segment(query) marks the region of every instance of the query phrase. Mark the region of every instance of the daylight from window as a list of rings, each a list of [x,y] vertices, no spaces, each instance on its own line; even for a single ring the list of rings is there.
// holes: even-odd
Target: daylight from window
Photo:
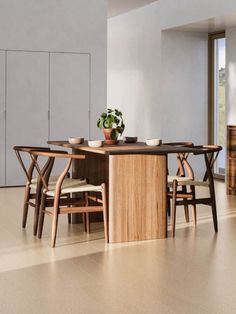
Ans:
[[[215,84],[215,95],[214,100],[215,98],[214,111],[214,140],[215,144],[218,144],[224,147],[220,154],[215,167],[215,173],[223,175],[225,174],[225,145],[226,141],[225,120],[225,78],[225,38],[221,38],[219,39],[215,39],[215,58],[214,62]]]

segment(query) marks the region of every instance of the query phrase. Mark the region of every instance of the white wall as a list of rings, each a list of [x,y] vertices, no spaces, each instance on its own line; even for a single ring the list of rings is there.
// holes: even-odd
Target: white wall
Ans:
[[[230,29],[226,29],[226,78],[227,82],[226,97],[226,124],[231,125],[236,125],[236,28],[228,28]]]
[[[161,105],[159,110],[161,119],[160,123],[162,126],[162,138],[166,141],[191,141],[196,144],[207,143],[208,97],[208,93],[207,89],[208,81],[207,69],[208,61],[208,36],[204,33],[195,33],[175,31],[162,31],[162,60],[161,64],[162,68],[161,77]],[[193,157],[191,163],[196,175],[202,176],[204,171],[204,166],[201,168],[198,166],[204,164],[198,162],[199,158]],[[176,171],[176,157],[171,155],[169,163],[169,169],[172,174]]]
[[[154,4],[109,20],[108,27],[108,106],[118,106],[123,112],[126,123],[125,134],[137,134],[141,140],[150,137],[161,137],[165,140],[191,140],[198,143],[207,141],[206,129],[207,115],[207,72],[207,54],[207,34],[192,34],[170,31],[162,31]],[[193,125],[190,114],[195,117],[199,116],[200,123]],[[176,130],[176,121],[179,121],[179,126]]]
[[[0,1],[0,49],[18,49],[39,51],[80,52],[91,53],[91,117],[91,137],[97,137],[99,133],[96,127],[96,120],[101,111],[103,111],[106,105],[106,74],[107,66],[106,62],[107,24],[106,0],[41,0],[9,0],[5,1]]]
[[[208,36],[204,33],[194,33],[174,31],[163,31],[162,36],[162,55],[161,92],[161,108],[162,136],[167,141],[171,141],[190,140],[197,144],[203,143],[207,143],[208,95],[208,89],[207,91],[208,79],[207,69],[208,61]]]
[[[161,55],[161,48],[160,44],[161,34],[160,32],[155,33],[155,18],[151,11],[149,16],[142,14],[137,14],[136,10],[134,13],[121,15],[120,17],[110,19],[108,25],[108,107],[117,107],[122,110],[126,124],[125,134],[132,135],[137,135],[142,139],[155,134],[159,134],[160,128],[158,108],[157,104],[159,88],[159,75],[157,75],[160,68],[159,66]],[[155,58],[155,61],[150,59]]]
[[[217,0],[181,0],[177,1],[169,0],[160,0],[147,6],[110,19],[108,23],[108,104],[120,108],[124,113],[127,127],[125,133],[137,135],[142,139],[149,137],[160,137],[164,140],[190,140],[196,143],[207,143],[207,45],[207,34],[185,33],[174,31],[166,30],[183,25],[236,12],[236,0],[230,0],[223,1]]]

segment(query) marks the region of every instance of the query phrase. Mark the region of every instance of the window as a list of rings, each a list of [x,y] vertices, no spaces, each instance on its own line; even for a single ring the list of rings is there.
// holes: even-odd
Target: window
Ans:
[[[225,165],[226,143],[226,137],[225,114],[225,91],[226,87],[225,64],[225,58],[226,46],[225,33],[209,35],[209,86],[209,107],[210,111],[209,120],[209,142],[215,144],[221,145],[223,149],[220,153],[216,163],[215,164],[214,173],[219,176],[225,176]]]

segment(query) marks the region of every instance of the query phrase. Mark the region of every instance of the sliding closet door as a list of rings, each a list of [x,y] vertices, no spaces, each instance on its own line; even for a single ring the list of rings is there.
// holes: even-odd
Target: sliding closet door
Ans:
[[[89,134],[89,55],[85,54],[54,53],[50,53],[50,133],[50,140],[67,139],[71,136],[78,136],[88,138]]]
[[[0,52],[0,186],[4,186],[5,184],[5,52]]]
[[[48,139],[48,91],[49,81],[48,77],[49,63],[49,54],[45,53],[31,52],[7,52],[7,115],[6,138],[6,185],[20,185],[24,183],[25,179],[12,148],[15,145],[28,145],[45,146]]]

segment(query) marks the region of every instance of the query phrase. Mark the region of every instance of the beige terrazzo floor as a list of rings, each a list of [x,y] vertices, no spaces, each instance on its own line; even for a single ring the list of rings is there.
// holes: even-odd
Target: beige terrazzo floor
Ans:
[[[23,192],[22,188],[0,189],[0,314],[57,313],[164,313],[176,314],[229,313],[236,313],[236,197],[226,197],[224,183],[217,183],[216,189],[219,219],[219,234],[214,234],[210,211],[207,207],[198,209],[198,228],[184,222],[182,208],[178,212],[176,239],[158,240],[108,245],[104,244],[102,227],[98,223],[93,229],[93,233],[89,236],[83,233],[81,226],[75,225],[71,226],[67,225],[66,217],[60,220],[57,245],[56,249],[50,249],[50,220],[46,220],[44,236],[41,241],[32,236],[32,215],[29,216],[29,223],[25,231],[20,228],[21,216],[21,208]]]

